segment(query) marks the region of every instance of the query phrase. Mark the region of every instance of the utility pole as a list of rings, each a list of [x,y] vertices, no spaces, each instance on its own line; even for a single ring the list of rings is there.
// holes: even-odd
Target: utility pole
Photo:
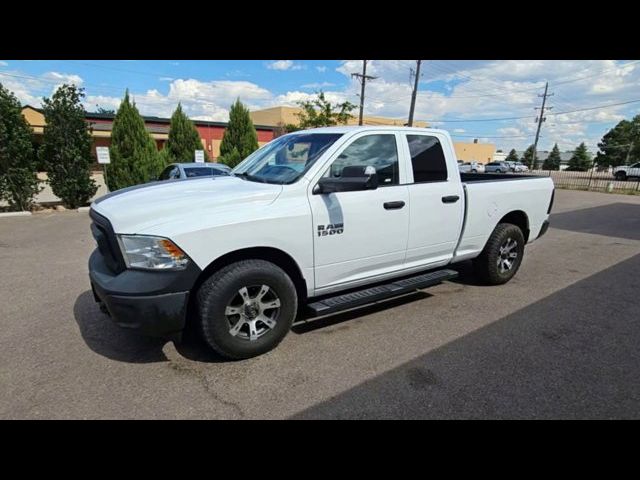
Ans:
[[[415,105],[418,87],[420,75],[421,60],[417,60],[417,64],[415,76],[415,81],[413,90],[412,95],[410,108],[408,122],[408,126],[411,127],[413,126],[413,122]]]
[[[543,95],[537,95],[542,98],[542,105],[540,108],[540,114],[538,118],[537,117],[538,124],[534,142],[532,161],[531,170],[535,169],[536,160],[537,152],[537,146],[542,123],[546,120],[545,115],[544,117],[545,111],[546,98],[555,94],[547,94],[548,90],[548,81],[545,85],[545,90]],[[554,108],[552,107],[546,107],[547,110]],[[538,110],[537,106],[535,110]]]
[[[360,81],[361,85],[360,101],[359,118],[359,125],[363,125],[363,113],[365,94],[365,85],[367,80],[373,80],[377,78],[377,77],[370,76],[366,75],[367,60],[363,60],[363,69],[362,74],[356,73],[352,73],[351,76],[356,78]]]

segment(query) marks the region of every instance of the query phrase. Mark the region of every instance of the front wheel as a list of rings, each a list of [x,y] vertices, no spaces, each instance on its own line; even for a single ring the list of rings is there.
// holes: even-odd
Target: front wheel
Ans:
[[[197,293],[198,312],[202,334],[206,342],[219,354],[229,359],[245,359],[265,353],[276,347],[288,333],[295,318],[297,307],[297,296],[295,287],[289,276],[275,264],[262,260],[253,259],[236,262],[221,269],[204,282]]]
[[[474,269],[478,277],[485,283],[492,285],[498,285],[506,283],[515,275],[521,264],[524,253],[524,246],[525,242],[523,233],[518,226],[507,223],[502,223],[497,225],[486,244],[482,252],[474,261]]]
[[[617,172],[615,175],[615,179],[619,181],[626,181],[627,177],[626,172],[620,171],[622,172]]]

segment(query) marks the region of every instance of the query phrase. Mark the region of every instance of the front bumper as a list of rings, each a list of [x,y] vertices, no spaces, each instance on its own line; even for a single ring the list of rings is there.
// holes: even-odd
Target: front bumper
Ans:
[[[144,334],[155,336],[172,336],[182,331],[185,327],[189,294],[200,273],[200,269],[191,262],[185,270],[177,271],[162,271],[158,272],[128,269],[116,274],[109,269],[102,254],[96,248],[89,260],[89,275],[95,299],[104,306],[115,323],[122,327],[136,330]]]

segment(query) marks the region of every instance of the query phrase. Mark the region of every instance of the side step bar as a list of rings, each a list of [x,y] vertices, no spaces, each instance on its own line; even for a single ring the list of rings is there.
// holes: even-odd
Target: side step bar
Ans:
[[[445,269],[398,280],[365,289],[338,295],[313,302],[306,306],[311,316],[318,316],[330,314],[339,311],[373,303],[382,300],[408,293],[420,289],[436,285],[444,281],[452,279],[458,276],[458,272],[451,270]]]

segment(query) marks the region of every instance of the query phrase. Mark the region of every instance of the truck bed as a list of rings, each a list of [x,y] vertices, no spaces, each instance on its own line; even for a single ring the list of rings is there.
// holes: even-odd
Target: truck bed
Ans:
[[[460,173],[461,179],[462,182],[467,183],[488,182],[499,181],[518,180],[532,178],[540,178],[540,176],[534,175],[507,173]]]

